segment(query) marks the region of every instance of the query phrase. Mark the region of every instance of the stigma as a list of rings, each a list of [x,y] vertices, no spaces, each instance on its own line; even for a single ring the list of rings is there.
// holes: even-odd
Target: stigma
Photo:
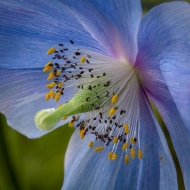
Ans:
[[[138,158],[139,160],[143,158],[143,150],[141,149],[140,136],[139,91],[139,82],[134,68],[125,60],[120,60],[102,55],[93,51],[75,46],[74,41],[70,40],[70,44],[67,46],[61,43],[56,47],[51,47],[47,52],[48,55],[53,55],[52,59],[44,65],[43,72],[47,73],[47,82],[46,86],[47,92],[45,96],[45,101],[54,101],[55,104],[61,101],[61,105],[57,108],[52,110],[42,110],[37,113],[35,119],[36,124],[39,129],[48,130],[52,128],[61,120],[67,120],[69,127],[75,127],[78,132],[80,139],[83,140],[87,134],[93,137],[87,145],[90,148],[97,154],[106,150],[110,150],[106,158],[110,161],[116,161],[120,155],[119,151],[124,153],[123,159],[125,164],[129,164],[131,160]],[[97,142],[101,142],[101,146],[97,146]]]

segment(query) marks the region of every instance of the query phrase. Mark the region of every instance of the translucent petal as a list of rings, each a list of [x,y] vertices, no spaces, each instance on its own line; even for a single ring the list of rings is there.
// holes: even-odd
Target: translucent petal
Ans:
[[[136,158],[133,160],[131,159],[128,165],[124,165],[124,153],[121,149],[120,145],[118,146],[117,151],[118,159],[111,162],[107,160],[107,155],[111,147],[107,146],[104,151],[96,153],[86,145],[93,139],[92,135],[88,134],[85,136],[84,140],[80,140],[77,130],[73,135],[69,144],[65,159],[65,178],[63,188],[63,190],[80,189],[115,189],[165,189],[177,189],[177,183],[175,167],[172,160],[165,138],[153,116],[150,108],[142,93],[141,100],[141,124],[140,137],[141,147],[143,151],[143,159],[140,160]],[[95,147],[104,145],[98,141],[94,146]]]
[[[137,35],[142,13],[141,4],[139,0],[130,0],[126,1],[124,0],[118,1],[114,0],[103,1],[99,0],[95,0],[87,1],[89,0],[69,1],[65,1],[65,0],[61,2],[63,2],[69,6],[77,18],[82,24],[97,41],[109,52],[116,57],[121,57],[126,58],[132,65],[136,59],[137,47]]]
[[[176,106],[172,99],[171,95],[167,92],[167,87],[165,87],[157,82],[153,81],[155,82],[152,82],[152,86],[158,85],[160,88],[156,90],[164,92],[163,95],[161,95],[156,97],[153,95],[156,91],[147,92],[147,93],[150,98],[154,103],[159,111],[166,125],[169,132],[180,163],[184,180],[184,181],[186,188],[188,188],[190,184],[189,180],[190,174],[190,168],[189,164],[190,160],[189,156],[190,148],[190,132],[188,127],[184,124]]]
[[[165,95],[158,98],[155,97],[150,94],[148,94],[151,99],[152,99],[159,111],[166,125],[169,132],[175,149],[179,160],[182,171],[183,176],[185,185],[187,190],[190,184],[189,180],[190,174],[190,168],[189,164],[190,160],[189,156],[190,148],[190,134],[189,130],[183,122],[177,109],[174,102],[170,100],[171,96],[170,95],[165,93]]]
[[[137,35],[142,15],[141,1],[137,0],[120,0],[122,1],[112,0],[105,1],[97,0],[93,0],[97,9],[102,11],[109,20],[116,26],[121,34],[121,35],[122,40],[124,40],[127,57],[129,61],[133,64],[136,58],[136,54],[138,49],[137,44]]]
[[[41,71],[35,70],[0,70],[0,111],[6,115],[7,121],[9,125],[21,133],[31,138],[35,138],[45,134],[51,131],[41,131],[37,129],[34,121],[34,117],[37,111],[42,109],[56,107],[56,103],[52,100],[46,101],[45,96],[46,91],[45,84],[47,83],[45,74]],[[69,121],[69,117],[67,120],[60,122],[56,125],[54,129],[59,126]]]
[[[190,7],[189,3],[181,2],[174,2],[170,3],[165,3],[152,9],[143,19],[140,29],[139,38],[139,52],[136,65],[139,71],[139,76],[141,80],[141,83],[146,91],[148,96],[152,99],[159,111],[168,129],[178,157],[182,171],[185,185],[187,189],[190,187],[190,165],[189,167],[190,157],[189,155],[190,151],[190,119],[189,115],[190,111],[190,92],[189,88],[190,84],[190,66],[189,62],[190,54],[190,36],[189,32],[190,24]]]
[[[47,50],[52,46],[61,43],[69,43],[71,38],[77,45],[81,45],[106,54],[105,50],[102,47],[92,36],[80,23],[70,11],[61,3],[57,1],[54,2],[50,1],[27,1],[29,0],[12,1],[10,0],[5,2],[0,2],[0,55],[1,59],[0,68],[12,68],[17,66],[17,68],[31,68],[41,67],[47,59],[45,55]]]
[[[144,70],[158,70],[164,78],[169,90],[184,121],[186,125],[190,127],[190,119],[189,115],[190,111],[190,69],[190,34],[189,30],[190,26],[190,4],[186,2],[173,2],[171,3],[165,3],[155,7],[143,18],[140,29],[139,36],[139,51],[138,60],[136,64]]]

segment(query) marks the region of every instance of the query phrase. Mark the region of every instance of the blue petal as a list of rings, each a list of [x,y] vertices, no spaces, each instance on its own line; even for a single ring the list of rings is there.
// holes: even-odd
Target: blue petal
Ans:
[[[39,71],[35,69],[41,69],[48,60],[49,62],[49,57],[45,55],[47,50],[53,45],[60,43],[69,42],[70,39],[74,40],[76,45],[87,47],[96,51],[106,54],[105,50],[91,34],[85,29],[71,12],[61,2],[43,1],[31,1],[27,0],[13,1],[10,0],[5,2],[0,2],[0,55],[1,59],[0,66],[0,85],[1,83],[0,90],[0,111],[6,115],[9,125],[23,134],[31,138],[38,137],[48,132],[39,131],[35,128],[34,119],[34,115],[38,110],[48,108],[55,107],[55,103],[45,102],[44,98],[45,92],[45,80],[46,76],[39,70]],[[5,69],[18,69],[16,70],[7,70]]]
[[[69,40],[72,39],[76,45],[81,46],[87,47],[96,51],[106,54],[105,50],[80,23],[70,11],[61,3],[57,1],[54,2],[50,1],[28,1],[30,0],[22,1],[12,1],[11,0],[4,2],[0,2],[0,55],[1,59],[0,68],[37,68],[42,67],[47,60],[46,51],[51,47],[59,43],[69,43]]]
[[[170,3],[165,3],[152,9],[144,18],[141,25],[140,29],[139,38],[140,59],[147,59],[144,61],[140,61],[141,67],[150,67],[159,70],[165,80],[171,94],[182,117],[186,125],[190,127],[190,119],[189,115],[190,101],[190,61],[190,31],[189,33],[190,25],[190,4],[185,2],[174,2]]]
[[[87,134],[83,140],[80,139],[77,131],[74,133],[69,144],[65,159],[65,178],[63,188],[63,190],[82,189],[90,189],[94,190],[99,189],[107,189],[112,190],[121,189],[145,189],[149,190],[156,189],[165,189],[163,190],[177,189],[177,180],[175,167],[168,148],[166,140],[151,111],[147,101],[142,93],[141,99],[140,120],[141,123],[140,138],[141,147],[143,151],[143,159],[138,161],[137,157],[127,165],[124,164],[124,152],[121,152],[121,145],[119,145],[117,149],[118,159],[111,162],[107,160],[107,155],[111,148],[110,146],[106,147],[104,151],[99,153],[94,153],[91,149],[87,147],[88,142],[93,139],[93,135]],[[96,142],[94,147],[103,145],[101,142]]]
[[[155,91],[153,89],[151,92],[147,92],[148,95],[152,101],[153,101],[161,115],[166,125],[169,132],[175,149],[179,160],[182,171],[183,176],[186,189],[190,188],[190,180],[189,182],[190,174],[190,164],[189,166],[190,158],[190,133],[189,129],[184,123],[181,117],[175,104],[172,99],[171,95],[166,91],[167,87],[164,89],[161,88],[157,89],[157,93],[159,90],[164,93],[163,95],[157,94],[157,96],[154,96]],[[161,85],[158,82],[152,81],[152,86],[158,85],[164,87]]]
[[[34,117],[37,111],[48,108],[51,108],[57,106],[54,101],[46,101],[44,96],[46,92],[45,86],[46,82],[46,77],[44,73],[40,71],[36,70],[0,70],[0,111],[6,115],[7,121],[9,125],[21,133],[31,138],[35,138],[45,134],[51,131],[41,131],[35,127]],[[63,122],[58,123],[55,128],[69,121],[68,119]]]
[[[77,0],[79,1],[72,0],[66,1],[68,0],[60,0],[69,6],[74,14],[83,25],[96,40],[109,52],[116,57],[122,57],[127,59],[133,65],[136,58],[137,48],[137,35],[142,14],[141,2],[138,0],[119,0],[121,1],[113,0],[109,0],[105,1],[99,0]]]
[[[190,66],[189,62],[190,54],[190,36],[189,32],[190,24],[190,7],[189,3],[181,2],[173,2],[171,3],[165,3],[152,9],[143,19],[140,29],[139,36],[139,51],[136,64],[141,82],[148,96],[152,99],[159,111],[168,129],[177,154],[181,166],[185,184],[187,190],[190,186],[190,168],[189,164],[190,160],[190,119],[189,115],[190,111]]]

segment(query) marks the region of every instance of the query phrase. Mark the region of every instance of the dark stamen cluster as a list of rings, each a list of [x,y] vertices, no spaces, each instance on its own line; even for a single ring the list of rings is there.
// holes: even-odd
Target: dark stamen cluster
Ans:
[[[116,135],[114,135],[114,131],[115,131],[122,128],[124,124],[119,124],[119,122],[115,122],[116,118],[121,116],[120,115],[127,113],[126,112],[126,110],[120,110],[120,112],[119,116],[113,115],[115,116],[110,117],[110,115],[108,118],[106,111],[105,113],[99,112],[97,116],[93,118],[86,120],[82,120],[75,126],[80,130],[84,130],[84,137],[88,132],[91,134],[95,135],[95,141],[99,140],[105,143],[106,146],[108,146],[113,140]],[[119,135],[117,135],[118,141],[119,142],[123,144],[126,143],[127,135],[129,135],[124,132],[123,132]],[[105,127],[104,131],[100,129],[100,128],[98,125],[98,121],[101,125],[102,123],[101,127],[105,126]],[[129,146],[130,150],[132,148],[133,144],[132,142]],[[138,141],[137,140],[137,138],[133,138],[134,142]],[[92,123],[95,123],[93,126]],[[96,120],[97,122],[95,122]]]
[[[70,42],[72,46],[71,48],[67,47],[62,43],[58,44],[60,48],[59,50],[54,51],[53,56],[53,61],[49,62],[49,64],[45,67],[49,67],[51,71],[49,75],[48,80],[52,79],[55,84],[55,94],[57,94],[64,95],[65,85],[68,82],[72,83],[72,80],[77,80],[80,84],[76,87],[79,89],[83,89],[86,84],[85,84],[80,80],[82,79],[93,78],[93,79],[103,77],[107,76],[106,75],[105,71],[100,75],[96,75],[94,72],[94,68],[89,68],[89,66],[85,66],[84,62],[85,63],[90,64],[90,60],[93,56],[85,54],[79,49],[75,49],[74,46],[74,41],[70,39]],[[102,83],[96,84],[92,82],[92,83],[88,85],[88,90],[92,91],[92,90],[96,91],[96,86],[97,87],[99,87]],[[104,88],[109,86],[111,82],[107,81],[103,83]],[[95,109],[99,109],[101,105],[92,104],[92,105]],[[96,92],[96,98],[100,100],[100,95]],[[86,101],[88,102],[90,98],[91,97],[86,97]],[[106,97],[108,97],[109,92],[107,92]]]

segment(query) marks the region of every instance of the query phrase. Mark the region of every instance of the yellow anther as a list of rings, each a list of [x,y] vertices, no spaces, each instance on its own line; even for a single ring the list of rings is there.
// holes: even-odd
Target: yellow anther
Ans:
[[[128,147],[128,143],[124,143],[122,147],[122,150],[125,151]]]
[[[56,74],[57,78],[59,75],[60,77],[61,71],[57,71]]]
[[[128,124],[124,124],[123,127],[124,127],[124,131],[127,135],[129,132],[129,128]]]
[[[67,116],[63,116],[62,119],[62,120],[66,120],[67,118]]]
[[[52,82],[51,85],[52,86],[54,87],[56,84],[55,82]]]
[[[48,100],[49,100],[51,96],[49,92],[47,93],[46,94],[45,99]]]
[[[112,159],[113,161],[117,159],[117,154],[115,153],[112,154]]]
[[[52,99],[55,97],[55,94],[53,90],[52,90],[49,92]]]
[[[109,112],[109,116],[115,115],[113,114],[117,111],[116,110],[114,107],[110,109]]]
[[[118,99],[118,95],[116,94],[114,95],[113,95],[111,100],[112,104],[116,103]]]
[[[44,67],[52,66],[52,61],[49,61]]]
[[[53,90],[52,90],[49,92],[52,99],[55,97],[55,94]]]
[[[118,138],[116,137],[113,138],[113,142],[115,145],[118,141]]]
[[[63,83],[58,83],[58,87],[60,88],[63,87]]]
[[[54,76],[54,73],[52,72],[50,72],[48,76],[47,80],[51,80]]]
[[[95,147],[94,152],[99,152],[104,150],[104,146],[101,146],[96,148]]]
[[[130,142],[133,144],[137,143],[136,142],[131,136],[130,138]]]
[[[75,122],[72,120],[71,120],[68,125],[69,127],[73,127]]]
[[[53,99],[55,97],[55,93],[52,89],[49,93],[50,97]]]
[[[91,148],[94,144],[93,140],[92,142],[91,140],[88,144],[89,147]]]
[[[56,50],[56,48],[55,47],[51,47],[47,52],[48,56],[49,55],[55,52]]]
[[[125,164],[129,164],[129,156],[127,155],[125,155]]]
[[[46,88],[53,88],[51,84],[46,84]]]
[[[84,57],[81,57],[80,62],[83,63],[86,61],[86,57],[82,56]]]
[[[51,89],[52,88],[57,84],[54,82],[51,83],[46,85],[46,89],[47,88]]]
[[[82,129],[78,131],[81,139],[83,139],[85,135],[85,131],[86,130]]]
[[[132,159],[136,158],[135,157],[135,153],[136,153],[134,148],[131,148],[130,154],[131,154]]]
[[[142,150],[138,150],[138,158],[141,159],[143,158],[143,155]]]
[[[112,160],[113,152],[109,152],[108,155],[108,160]]]
[[[53,68],[53,66],[46,66],[45,68],[44,66],[43,72],[47,72],[52,70]]]
[[[61,96],[61,92],[60,91],[56,93],[55,98],[55,102],[58,102]]]

